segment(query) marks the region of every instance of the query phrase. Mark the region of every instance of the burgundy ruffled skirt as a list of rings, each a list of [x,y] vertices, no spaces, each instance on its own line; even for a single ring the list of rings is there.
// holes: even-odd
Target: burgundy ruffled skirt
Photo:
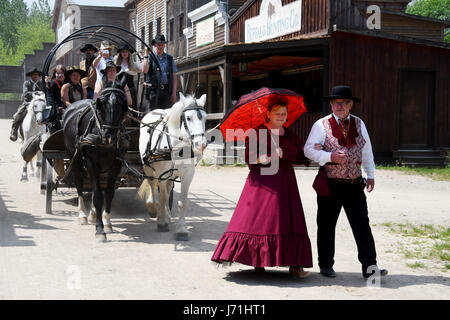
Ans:
[[[211,260],[218,263],[229,262],[236,262],[256,267],[293,266],[312,267],[312,256],[310,240],[308,236],[306,224],[294,170],[291,164],[286,165],[282,164],[276,175],[260,175],[260,166],[252,166],[240,198],[228,227],[217,245]]]

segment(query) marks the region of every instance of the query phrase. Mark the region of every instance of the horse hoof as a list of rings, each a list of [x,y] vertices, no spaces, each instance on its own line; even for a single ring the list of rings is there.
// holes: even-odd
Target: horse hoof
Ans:
[[[89,213],[88,222],[90,224],[95,225],[97,221],[97,219],[96,215],[90,214]]]
[[[104,233],[96,233],[95,236],[96,242],[101,243],[103,243],[107,241],[106,234]]]
[[[153,203],[148,203],[146,204],[147,210],[147,211],[150,217],[152,218],[156,218],[157,216],[157,212],[155,206],[154,207]]]
[[[161,224],[163,225],[158,224],[157,227],[157,231],[160,232],[168,232],[169,230],[169,225],[167,224]]]
[[[20,181],[23,182],[28,182],[28,180],[29,182],[28,177],[21,177]]]
[[[185,232],[180,232],[182,233],[176,233],[176,240],[179,241],[188,241],[189,239],[189,234]]]
[[[87,225],[88,223],[87,218],[85,217],[80,217],[79,219],[78,217],[79,224],[82,225]]]
[[[104,229],[105,233],[112,233],[114,232],[112,226],[113,225],[104,225]]]

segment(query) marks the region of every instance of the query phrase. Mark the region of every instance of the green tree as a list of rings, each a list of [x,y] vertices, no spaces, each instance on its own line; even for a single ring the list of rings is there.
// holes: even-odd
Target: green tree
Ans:
[[[0,39],[4,47],[6,47],[7,53],[15,53],[18,44],[19,38],[18,27],[26,22],[28,15],[28,9],[26,5],[23,0],[0,0]]]
[[[25,56],[25,54],[32,54],[35,49],[42,49],[42,42],[55,42],[55,36],[51,26],[52,13],[47,0],[36,0],[29,11],[25,6],[26,11],[22,11],[21,15],[26,14],[20,19],[7,19],[9,21],[1,20],[0,25],[0,65],[20,65],[21,61]],[[10,10],[13,5],[24,1],[22,0],[0,0],[1,12],[0,17],[8,16],[3,12],[3,8]],[[14,22],[14,29],[7,24],[13,25]],[[9,28],[8,32],[4,30]],[[12,39],[13,35],[16,38]]]
[[[450,0],[417,0],[410,4],[407,8],[406,13],[416,15],[443,20],[450,21]],[[445,40],[450,43],[450,29],[446,29],[445,34]]]

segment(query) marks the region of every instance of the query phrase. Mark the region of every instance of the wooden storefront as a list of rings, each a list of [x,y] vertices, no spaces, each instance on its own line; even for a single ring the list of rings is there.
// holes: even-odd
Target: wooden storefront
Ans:
[[[447,129],[450,123],[450,97],[448,93],[450,68],[450,45],[442,41],[444,29],[450,23],[408,15],[404,13],[408,1],[310,0],[295,1],[291,0],[250,0],[245,2],[235,14],[229,18],[229,43],[179,60],[179,70],[186,76],[190,73],[195,80],[198,76],[208,86],[204,89],[211,95],[216,95],[219,104],[212,108],[216,115],[224,114],[240,96],[263,86],[288,88],[304,95],[309,110],[292,127],[302,138],[306,139],[312,125],[317,120],[330,112],[329,106],[321,102],[321,97],[327,94],[332,86],[340,84],[350,85],[355,95],[361,97],[361,103],[354,106],[353,113],[364,120],[370,133],[376,160],[392,161],[394,157],[400,158],[408,152],[427,165],[441,160],[440,151],[450,148],[450,134]],[[293,3],[301,5],[301,29],[291,33],[255,42],[246,42],[245,22],[261,14],[261,5],[271,13]],[[372,4],[380,6],[381,30],[368,29],[366,7]],[[216,80],[212,85],[207,79],[212,77]],[[195,89],[196,80],[189,89]],[[432,150],[436,159],[431,159]]]

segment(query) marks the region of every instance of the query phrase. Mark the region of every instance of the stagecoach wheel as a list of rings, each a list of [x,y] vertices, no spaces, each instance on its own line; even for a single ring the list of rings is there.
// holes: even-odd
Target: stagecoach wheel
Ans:
[[[46,184],[46,174],[47,166],[46,159],[43,155],[42,157],[40,179],[40,194],[44,195],[45,194]]]
[[[45,212],[48,214],[52,214],[52,202],[53,182],[53,171],[51,166],[49,160],[46,159],[45,163],[46,169],[46,186],[45,190],[46,202]]]

